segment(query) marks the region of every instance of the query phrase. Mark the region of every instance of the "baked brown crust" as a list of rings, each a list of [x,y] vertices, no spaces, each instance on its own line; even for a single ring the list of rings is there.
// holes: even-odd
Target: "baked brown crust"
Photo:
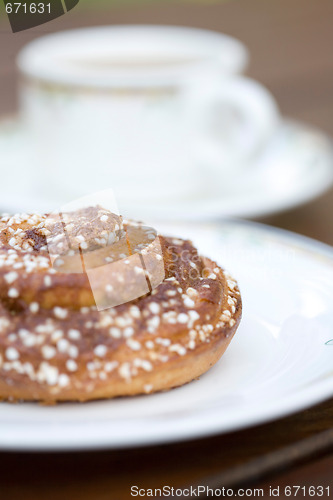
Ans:
[[[62,273],[49,266],[34,268],[29,274],[24,267],[13,267],[28,255],[27,261],[47,257],[38,250],[27,251],[23,249],[10,247],[7,237],[3,238],[0,252],[0,397],[7,400],[35,400],[50,403],[72,400],[84,401],[95,399],[154,392],[182,385],[205,373],[224,353],[239,325],[242,310],[240,293],[235,281],[212,260],[199,256],[192,242],[160,236],[160,241],[164,265],[165,278],[155,289],[140,298],[99,312],[95,306],[81,307],[82,274]],[[35,294],[47,276],[52,276],[47,288],[53,299],[51,307],[43,301],[30,300],[21,295],[27,279]],[[75,307],[55,305],[54,296],[60,286],[71,290],[70,301]],[[4,231],[11,227],[11,218],[4,217],[1,222]],[[27,223],[22,219],[33,216],[16,216],[16,223],[22,227]]]

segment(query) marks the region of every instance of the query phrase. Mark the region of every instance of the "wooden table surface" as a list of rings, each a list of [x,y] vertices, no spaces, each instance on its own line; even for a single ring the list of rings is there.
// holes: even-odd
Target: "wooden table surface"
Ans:
[[[149,5],[116,6],[103,12],[91,8],[89,12],[79,6],[65,16],[37,29],[12,35],[6,19],[0,20],[0,116],[17,110],[14,57],[18,50],[29,40],[48,31],[96,24],[119,23],[147,23],[187,25],[218,30],[239,38],[249,46],[252,58],[248,74],[265,84],[275,96],[284,115],[312,124],[333,135],[333,0],[236,0],[226,3],[202,1],[195,2],[156,2]],[[130,484],[146,488],[160,487],[165,484],[178,487],[190,484],[204,484],[209,476],[220,473],[225,484],[235,484],[237,474],[244,472],[243,465],[250,463],[256,469],[258,458],[331,428],[333,423],[333,399],[321,405],[288,418],[233,434],[171,445],[130,450],[59,454],[34,454],[0,453],[0,498],[5,500],[78,499],[82,500],[123,499],[130,498]],[[291,230],[333,245],[333,191],[331,190],[318,199],[297,209],[261,220],[266,223]],[[325,452],[311,452],[312,461],[292,468],[281,469],[274,477],[258,478],[250,484],[252,488],[262,486],[267,494],[270,485],[279,486],[299,484],[305,486],[313,484],[333,485],[333,458],[327,448]],[[295,456],[297,449],[290,448],[288,454],[289,458]],[[322,439],[328,443],[332,436],[328,433]]]

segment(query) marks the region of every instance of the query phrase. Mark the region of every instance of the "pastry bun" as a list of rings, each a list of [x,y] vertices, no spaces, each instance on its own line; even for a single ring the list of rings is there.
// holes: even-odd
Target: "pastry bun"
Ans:
[[[82,401],[155,392],[179,386],[200,376],[216,363],[225,351],[238,327],[242,310],[240,293],[236,282],[213,261],[200,255],[190,241],[156,235],[154,231],[139,224],[114,218],[106,219],[107,213],[99,214],[100,207],[94,208],[74,220],[71,237],[64,241],[59,230],[54,243],[54,228],[46,216],[20,214],[1,217],[0,222],[0,398],[7,400],[32,400],[53,403],[59,401]],[[82,256],[92,269],[100,268],[100,275],[98,302],[84,268],[79,268]],[[125,285],[141,275],[146,286],[119,299],[117,304],[112,305],[123,290],[119,276],[124,278]],[[99,228],[98,236],[94,231],[97,226],[85,224],[85,217],[91,219],[92,213],[108,226]],[[72,246],[70,238],[77,238],[79,227],[84,227],[84,245]],[[138,254],[143,265],[140,272],[132,259]],[[58,242],[64,243],[55,252],[54,244]],[[51,234],[51,245],[48,240],[48,230]],[[103,266],[112,263],[113,269]]]

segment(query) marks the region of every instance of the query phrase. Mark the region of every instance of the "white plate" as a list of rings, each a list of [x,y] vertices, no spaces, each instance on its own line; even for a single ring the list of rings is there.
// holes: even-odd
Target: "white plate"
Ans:
[[[200,192],[194,193],[187,198],[174,199],[163,202],[161,197],[157,205],[150,204],[146,198],[140,205],[126,205],[119,195],[117,200],[122,213],[128,217],[145,220],[153,217],[157,220],[179,220],[180,217],[187,220],[205,220],[224,216],[253,217],[262,216],[292,208],[313,199],[329,188],[333,181],[333,151],[331,139],[323,133],[299,123],[283,120],[275,135],[258,157],[245,167],[243,175],[234,176],[232,181],[227,182],[217,170],[206,171],[207,179]],[[0,210],[9,212],[26,211],[52,211],[66,201],[52,195],[52,185],[35,187],[38,182],[30,173],[36,170],[31,168],[31,153],[25,132],[16,121],[6,121],[0,127],[0,164],[2,173],[0,187]]]
[[[191,237],[203,253],[215,259],[230,270],[239,281],[244,305],[241,325],[225,355],[207,374],[183,387],[159,394],[83,404],[62,404],[51,408],[34,404],[0,404],[0,449],[59,450],[115,448],[164,443],[237,430],[284,416],[313,405],[333,396],[333,308],[333,249],[315,241],[286,232],[252,223],[226,222],[218,226],[188,225],[158,228],[171,234]]]

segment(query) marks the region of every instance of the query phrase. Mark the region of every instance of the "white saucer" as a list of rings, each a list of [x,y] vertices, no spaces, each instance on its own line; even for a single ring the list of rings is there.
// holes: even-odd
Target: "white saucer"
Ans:
[[[248,222],[226,222],[220,225],[191,224],[160,226],[159,230],[178,236],[191,238],[202,253],[216,260],[228,269],[238,280],[243,298],[243,316],[241,324],[225,355],[211,370],[197,380],[180,388],[163,393],[82,404],[65,404],[49,407],[32,404],[16,404],[0,403],[0,449],[25,450],[67,450],[129,447],[177,441],[233,431],[280,418],[313,405],[333,396],[333,310],[333,249],[321,243],[287,232]]]
[[[161,200],[155,205],[144,199],[140,205],[130,205],[123,203],[119,195],[117,199],[121,212],[128,217],[150,220],[178,220],[182,218],[188,220],[206,220],[223,216],[254,217],[267,215],[295,207],[316,197],[329,188],[333,181],[333,150],[331,138],[321,132],[302,124],[287,120],[283,120],[276,134],[255,161],[245,169],[243,173],[227,183],[218,171],[207,172],[207,181],[201,191],[186,198],[174,199],[165,202]],[[32,170],[29,157],[31,153],[26,135],[17,122],[13,120],[1,122],[0,131],[0,162],[2,173],[0,188],[0,211],[49,211],[55,209],[65,201],[52,195],[52,186],[45,186],[44,193],[37,193],[30,174]]]

